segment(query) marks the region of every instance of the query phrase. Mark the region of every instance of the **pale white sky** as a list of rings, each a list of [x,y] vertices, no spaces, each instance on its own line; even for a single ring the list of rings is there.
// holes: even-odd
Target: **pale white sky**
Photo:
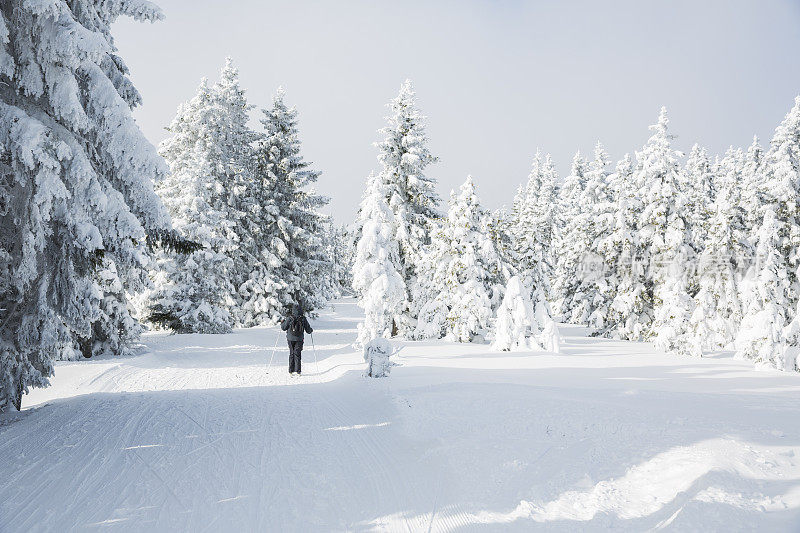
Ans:
[[[677,148],[687,150],[695,141],[720,154],[730,145],[747,146],[756,133],[766,142],[800,90],[800,0],[772,0],[482,1],[265,1],[157,0],[168,19],[151,25],[122,20],[113,27],[117,43],[145,103],[134,113],[149,140],[158,144],[179,103],[193,96],[201,76],[215,80],[226,56],[233,56],[252,104],[267,106],[277,86],[284,85],[289,103],[298,107],[304,154],[323,173],[317,189],[333,198],[330,209],[338,222],[350,222],[360,201],[365,178],[378,165],[374,146],[388,103],[406,77],[414,80],[420,106],[427,116],[431,150],[441,159],[428,173],[439,180],[442,197],[473,173],[484,205],[493,208],[510,203],[517,186],[525,180],[536,148],[551,152],[563,177],[576,150],[590,154],[597,139],[603,142],[614,160],[641,147],[661,105],[667,105]]]

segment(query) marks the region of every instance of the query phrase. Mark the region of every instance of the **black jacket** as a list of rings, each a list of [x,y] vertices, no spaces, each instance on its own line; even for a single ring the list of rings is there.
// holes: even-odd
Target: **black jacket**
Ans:
[[[299,337],[292,333],[290,327],[295,320],[302,320],[304,333],[312,333],[313,330],[305,316],[299,315],[293,315],[285,318],[281,325],[281,329],[287,332],[287,340],[292,341],[304,341],[303,332],[302,330]]]

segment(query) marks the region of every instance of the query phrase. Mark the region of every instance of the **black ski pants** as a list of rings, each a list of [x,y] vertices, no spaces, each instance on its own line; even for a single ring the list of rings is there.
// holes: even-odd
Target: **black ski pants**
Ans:
[[[298,341],[288,340],[289,352],[289,371],[290,373],[294,372],[301,373],[301,354],[303,347],[303,340]]]

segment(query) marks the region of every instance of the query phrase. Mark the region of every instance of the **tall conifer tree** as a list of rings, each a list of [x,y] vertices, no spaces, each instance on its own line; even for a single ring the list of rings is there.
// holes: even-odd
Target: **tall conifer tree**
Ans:
[[[264,111],[262,122],[264,134],[257,147],[257,180],[259,193],[253,197],[260,205],[261,216],[252,221],[253,231],[259,231],[259,238],[252,240],[253,256],[262,258],[263,271],[258,271],[259,287],[266,287],[269,300],[265,305],[265,314],[275,321],[285,307],[299,302],[307,311],[321,308],[331,296],[330,281],[332,262],[325,244],[329,219],[320,213],[320,209],[328,203],[328,199],[316,193],[313,187],[321,173],[310,169],[310,164],[302,157],[297,122],[297,110],[286,106],[284,90],[279,89],[274,98],[272,107]],[[251,292],[251,298],[260,298],[259,292]]]
[[[436,180],[426,175],[427,167],[438,160],[428,149],[428,140],[425,131],[424,117],[417,108],[416,97],[411,81],[407,79],[402,85],[398,96],[389,103],[391,113],[387,118],[388,125],[381,131],[385,138],[377,143],[381,168],[379,175],[386,188],[387,200],[395,218],[395,238],[399,246],[400,270],[408,290],[412,292],[417,280],[417,271],[423,247],[430,242],[430,234],[434,221],[439,215],[438,208],[440,200],[435,190]],[[395,324],[399,333],[407,334],[412,331],[414,318],[420,306],[410,300],[411,293],[407,292],[404,306],[406,310]]]
[[[84,0],[39,2],[11,0],[0,3],[0,154],[0,374],[0,412],[12,405],[19,407],[22,395],[31,387],[45,386],[53,370],[52,359],[87,356],[107,350],[122,351],[135,339],[137,327],[127,310],[125,292],[140,290],[146,281],[147,243],[180,243],[172,229],[170,217],[153,190],[152,179],[161,179],[168,170],[133,120],[130,110],[142,101],[114,44],[110,28],[119,15],[152,21],[162,18],[162,12],[148,1],[98,3]]]
[[[178,113],[168,129],[172,135],[160,144],[159,151],[170,166],[171,174],[158,184],[158,191],[175,219],[177,226],[191,238],[204,245],[203,249],[186,256],[165,252],[159,258],[160,272],[155,275],[156,288],[151,297],[151,320],[178,332],[219,333],[229,331],[236,322],[239,307],[235,299],[236,288],[246,276],[252,262],[241,242],[251,240],[244,230],[246,215],[241,199],[253,177],[253,157],[252,144],[256,135],[247,127],[249,105],[239,84],[237,71],[228,57],[218,83],[209,88],[203,79],[195,97],[179,108]]]

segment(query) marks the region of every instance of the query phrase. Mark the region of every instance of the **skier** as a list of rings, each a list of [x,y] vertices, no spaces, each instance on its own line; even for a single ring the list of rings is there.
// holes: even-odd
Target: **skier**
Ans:
[[[291,315],[286,317],[281,324],[281,329],[287,332],[287,338],[289,349],[289,371],[290,375],[294,373],[301,374],[301,354],[303,346],[304,332],[310,334],[314,332],[304,314],[301,305],[294,305]]]

